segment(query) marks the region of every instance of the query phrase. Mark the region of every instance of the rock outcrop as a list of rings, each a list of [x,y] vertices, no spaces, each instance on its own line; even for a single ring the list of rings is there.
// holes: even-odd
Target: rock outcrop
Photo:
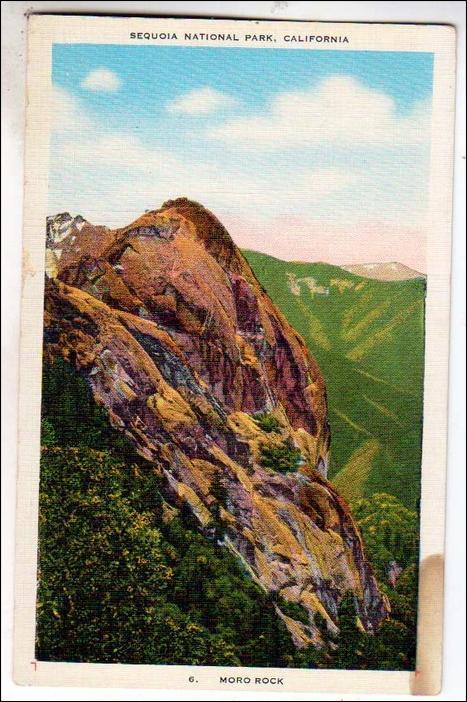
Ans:
[[[319,368],[302,341],[264,291],[244,258],[216,217],[196,203],[181,197],[145,214],[124,229],[112,230],[81,221],[64,236],[47,238],[56,263],[48,269],[45,310],[45,353],[49,357],[63,356],[88,378],[96,401],[107,409],[112,424],[122,430],[164,477],[168,501],[176,505],[187,504],[205,532],[222,540],[242,561],[249,573],[266,589],[304,606],[310,614],[309,626],[291,619],[279,610],[297,646],[320,642],[320,635],[313,618],[318,611],[335,632],[338,606],[345,592],[352,590],[362,625],[370,632],[388,615],[389,604],[378,589],[348,508],[326,479],[330,438],[325,387]],[[271,458],[277,450],[299,457],[286,473],[274,469]],[[259,420],[265,416],[274,418],[273,430]],[[48,218],[48,230],[54,233],[54,218]]]

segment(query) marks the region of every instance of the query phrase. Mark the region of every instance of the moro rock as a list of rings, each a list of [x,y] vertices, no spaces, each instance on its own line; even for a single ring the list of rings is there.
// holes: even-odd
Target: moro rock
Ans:
[[[361,625],[371,632],[388,616],[389,602],[379,591],[348,508],[326,478],[330,441],[325,384],[319,369],[303,341],[272,302],[222,224],[202,206],[181,197],[147,213],[125,228],[112,230],[63,214],[48,219],[45,319],[45,354],[49,358],[63,357],[87,378],[97,403],[105,407],[112,425],[124,432],[164,478],[167,500],[175,506],[187,505],[206,534],[213,534],[242,561],[249,574],[266,590],[305,607],[309,614],[309,624],[294,620],[278,610],[297,646],[320,643],[320,632],[313,619],[318,612],[332,632],[338,629],[337,607],[348,590],[354,594]]]

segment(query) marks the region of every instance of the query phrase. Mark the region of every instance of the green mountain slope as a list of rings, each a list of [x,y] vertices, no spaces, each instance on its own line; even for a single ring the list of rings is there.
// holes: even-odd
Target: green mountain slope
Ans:
[[[378,492],[387,492],[400,498],[407,506],[415,507],[419,496],[423,394],[424,324],[425,282],[423,278],[389,282],[367,279],[328,264],[286,262],[258,252],[244,251],[245,255],[261,283],[291,323],[304,338],[320,365],[327,383],[332,440],[330,476],[340,491],[349,501]]]

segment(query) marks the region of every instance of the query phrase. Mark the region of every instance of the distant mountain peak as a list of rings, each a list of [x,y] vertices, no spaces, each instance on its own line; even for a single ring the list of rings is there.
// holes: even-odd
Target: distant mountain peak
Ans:
[[[407,280],[417,278],[426,278],[424,274],[409,267],[399,262],[394,261],[390,262],[373,262],[357,264],[343,265],[341,267],[342,269],[357,275],[368,278],[384,281],[394,281]]]
[[[79,230],[88,222],[79,214],[74,217],[68,212],[63,212],[52,216],[48,216],[46,220],[46,227],[47,245],[52,246],[61,242],[70,234],[73,229]]]

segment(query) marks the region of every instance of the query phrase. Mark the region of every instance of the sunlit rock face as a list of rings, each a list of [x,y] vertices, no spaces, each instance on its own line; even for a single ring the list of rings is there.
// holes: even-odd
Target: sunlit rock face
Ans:
[[[262,289],[250,267],[220,222],[200,205],[181,197],[145,214],[124,229],[112,230],[60,215],[48,219],[48,249],[55,255],[53,272],[46,281],[45,352],[49,358],[62,356],[87,377],[97,402],[106,407],[112,424],[125,433],[165,479],[167,498],[175,505],[187,504],[205,533],[229,547],[263,588],[304,606],[310,614],[309,625],[291,619],[279,610],[298,647],[321,639],[313,618],[318,611],[327,622],[330,630],[336,631],[338,603],[349,589],[354,592],[362,626],[371,631],[388,615],[388,602],[378,589],[348,508],[325,478],[330,440],[325,385],[319,369],[300,338]],[[225,495],[220,502],[217,484]]]

